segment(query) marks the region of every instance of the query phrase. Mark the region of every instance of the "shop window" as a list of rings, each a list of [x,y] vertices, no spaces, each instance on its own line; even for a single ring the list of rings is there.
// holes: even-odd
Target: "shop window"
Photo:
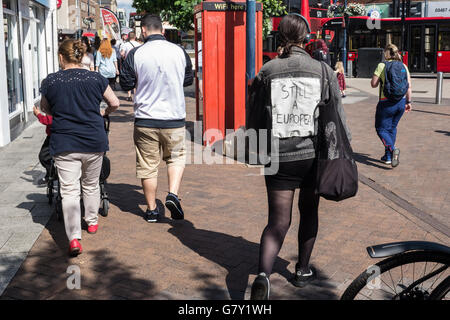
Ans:
[[[18,30],[16,22],[16,16],[5,14],[3,15],[4,27],[6,63],[6,73],[8,97],[8,106],[9,114],[15,113],[23,99],[22,83],[19,71],[21,68],[21,62],[18,45]]]
[[[4,0],[2,1],[3,7],[3,8],[11,10],[15,10],[13,8],[12,0]]]

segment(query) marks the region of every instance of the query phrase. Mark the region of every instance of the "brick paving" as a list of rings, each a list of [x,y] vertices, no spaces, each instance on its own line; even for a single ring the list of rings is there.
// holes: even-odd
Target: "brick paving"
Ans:
[[[148,224],[142,218],[145,202],[139,182],[135,177],[135,157],[132,136],[132,107],[121,95],[122,106],[112,118],[110,138],[112,172],[107,185],[112,204],[108,218],[100,217],[98,234],[92,235],[83,232],[83,254],[76,258],[67,258],[68,242],[61,222],[52,217],[9,286],[0,299],[247,299],[257,270],[259,240],[267,219],[267,204],[263,177],[258,175],[259,169],[236,163],[232,165],[187,165],[180,195],[186,216],[185,221],[172,221],[169,217],[157,224]],[[350,281],[375,261],[368,258],[365,249],[368,245],[401,240],[428,240],[450,244],[449,238],[364,184],[360,184],[358,196],[340,203],[321,200],[319,233],[311,262],[319,272],[319,279],[307,288],[299,289],[289,283],[294,271],[297,253],[298,210],[294,207],[292,225],[271,276],[272,286],[272,299],[338,299]],[[345,106],[354,138],[354,149],[360,156],[359,171],[401,196],[449,226],[448,215],[443,214],[449,207],[448,189],[448,124],[449,106],[440,106],[439,112],[431,105],[416,105],[416,111],[400,122],[398,144],[402,149],[400,166],[393,170],[377,161],[382,148],[373,128],[374,101],[371,99]],[[81,269],[81,290],[68,290],[66,282],[69,276],[66,271],[73,264]],[[163,165],[159,173],[158,198],[164,201],[167,190],[166,170]],[[195,119],[195,106],[192,91],[187,94],[188,122]],[[436,151],[436,143],[443,148]]]

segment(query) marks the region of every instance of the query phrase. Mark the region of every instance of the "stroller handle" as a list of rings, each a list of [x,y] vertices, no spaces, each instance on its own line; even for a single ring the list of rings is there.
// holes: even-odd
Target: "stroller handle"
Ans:
[[[110,126],[110,119],[109,115],[105,115],[104,117],[103,115],[104,122],[104,126],[105,130],[108,134]]]

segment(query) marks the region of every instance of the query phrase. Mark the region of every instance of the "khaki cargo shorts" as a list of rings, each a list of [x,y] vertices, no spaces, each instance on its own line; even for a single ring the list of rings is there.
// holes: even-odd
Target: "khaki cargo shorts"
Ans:
[[[134,140],[136,152],[136,174],[138,179],[154,178],[158,176],[158,169],[161,158],[161,149],[162,151],[162,157],[168,167],[175,166],[185,167],[186,158],[185,127],[177,128],[170,128],[166,129],[160,128],[154,128],[140,127],[134,126]]]

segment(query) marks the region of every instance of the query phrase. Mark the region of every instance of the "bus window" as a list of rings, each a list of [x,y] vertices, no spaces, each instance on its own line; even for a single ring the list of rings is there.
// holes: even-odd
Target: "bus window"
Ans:
[[[446,27],[440,27],[439,30],[438,47],[438,51],[450,51],[450,26]]]
[[[400,48],[401,46],[401,34],[400,30],[395,30],[400,28],[398,27],[399,28],[394,28],[386,30],[386,40],[385,45],[390,44],[394,44],[398,47]]]

